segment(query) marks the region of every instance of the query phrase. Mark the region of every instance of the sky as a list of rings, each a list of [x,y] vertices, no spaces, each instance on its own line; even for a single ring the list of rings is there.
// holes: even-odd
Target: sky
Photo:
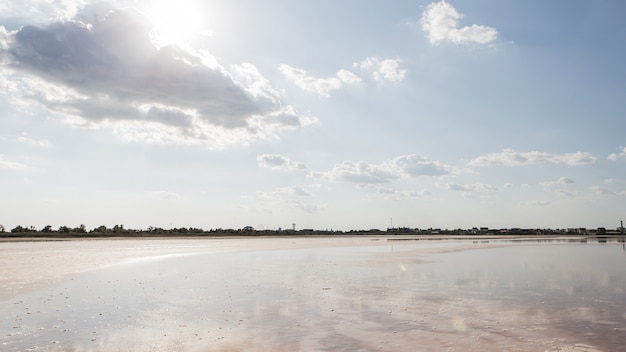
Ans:
[[[505,2],[498,0],[340,0],[180,0],[176,1],[0,0],[0,223],[8,230],[16,226],[122,226],[127,228],[170,227],[285,229],[360,230],[395,227],[456,229],[478,227],[501,228],[617,228],[626,216],[626,48],[626,1],[536,0]]]

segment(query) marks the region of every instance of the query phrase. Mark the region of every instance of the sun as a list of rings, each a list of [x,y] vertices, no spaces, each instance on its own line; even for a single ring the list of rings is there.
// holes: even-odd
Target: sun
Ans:
[[[201,9],[194,1],[184,1],[186,0],[170,1],[165,0],[156,3],[145,10],[146,15],[152,23],[154,36],[156,41],[159,46],[164,46],[172,44],[188,42],[193,36],[201,33],[206,34],[206,30]]]

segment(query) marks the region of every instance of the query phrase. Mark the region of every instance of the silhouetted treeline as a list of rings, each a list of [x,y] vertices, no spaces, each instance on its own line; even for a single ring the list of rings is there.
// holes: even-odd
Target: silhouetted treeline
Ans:
[[[541,235],[600,235],[609,234],[614,235],[623,234],[623,229],[609,230],[603,228],[591,229],[579,228],[557,229],[522,229],[518,228],[502,229],[495,229],[481,228],[445,230],[434,228],[424,229],[401,227],[382,230],[377,229],[344,231],[304,229],[300,230],[287,229],[267,230],[257,230],[249,226],[239,229],[215,229],[205,230],[201,228],[187,227],[165,229],[151,226],[146,229],[129,229],[120,224],[110,227],[104,225],[88,230],[86,226],[82,224],[76,227],[61,226],[56,229],[49,225],[39,229],[32,226],[26,227],[19,225],[7,232],[4,227],[0,224],[0,237],[104,237],[135,236],[139,237],[150,236],[275,236],[296,235],[317,236],[340,235],[430,235],[455,236],[482,235],[522,235],[526,236]]]
[[[33,226],[23,226],[19,225],[7,232],[4,227],[0,224],[0,236],[5,237],[97,237],[140,236],[279,236],[296,233],[314,235],[330,235],[344,233],[339,231],[326,230],[322,231],[308,230],[302,230],[298,231],[290,230],[256,230],[250,227],[246,227],[242,229],[224,229],[220,228],[207,230],[201,228],[189,227],[185,227],[165,229],[160,227],[155,227],[151,226],[146,229],[133,229],[127,228],[120,224],[112,227],[108,227],[104,225],[88,230],[85,225],[75,227],[61,226],[56,229],[49,225],[39,229]]]

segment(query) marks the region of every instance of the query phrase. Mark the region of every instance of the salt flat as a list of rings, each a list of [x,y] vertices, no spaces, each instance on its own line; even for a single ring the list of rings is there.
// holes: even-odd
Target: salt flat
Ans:
[[[626,262],[622,244],[527,243],[517,244],[494,241],[390,241],[385,237],[291,238],[239,238],[86,240],[0,243],[0,263],[8,274],[1,277],[0,347],[4,351],[45,350],[90,351],[439,351],[611,351],[624,345],[626,280],[619,270]]]
[[[98,269],[108,266],[129,261],[180,255],[241,251],[336,246],[371,245],[372,239],[348,237],[334,238],[265,238],[247,237],[245,238],[162,238],[157,239],[147,238],[64,240],[52,239],[8,240],[0,243],[0,267],[7,268],[0,277],[0,300],[4,300],[33,288],[56,282],[70,275]]]

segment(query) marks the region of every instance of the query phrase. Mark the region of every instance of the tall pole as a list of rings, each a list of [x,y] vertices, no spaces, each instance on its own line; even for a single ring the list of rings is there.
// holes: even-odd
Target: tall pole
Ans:
[[[623,220],[621,220],[620,223],[620,234],[623,235],[624,235],[624,231]]]

